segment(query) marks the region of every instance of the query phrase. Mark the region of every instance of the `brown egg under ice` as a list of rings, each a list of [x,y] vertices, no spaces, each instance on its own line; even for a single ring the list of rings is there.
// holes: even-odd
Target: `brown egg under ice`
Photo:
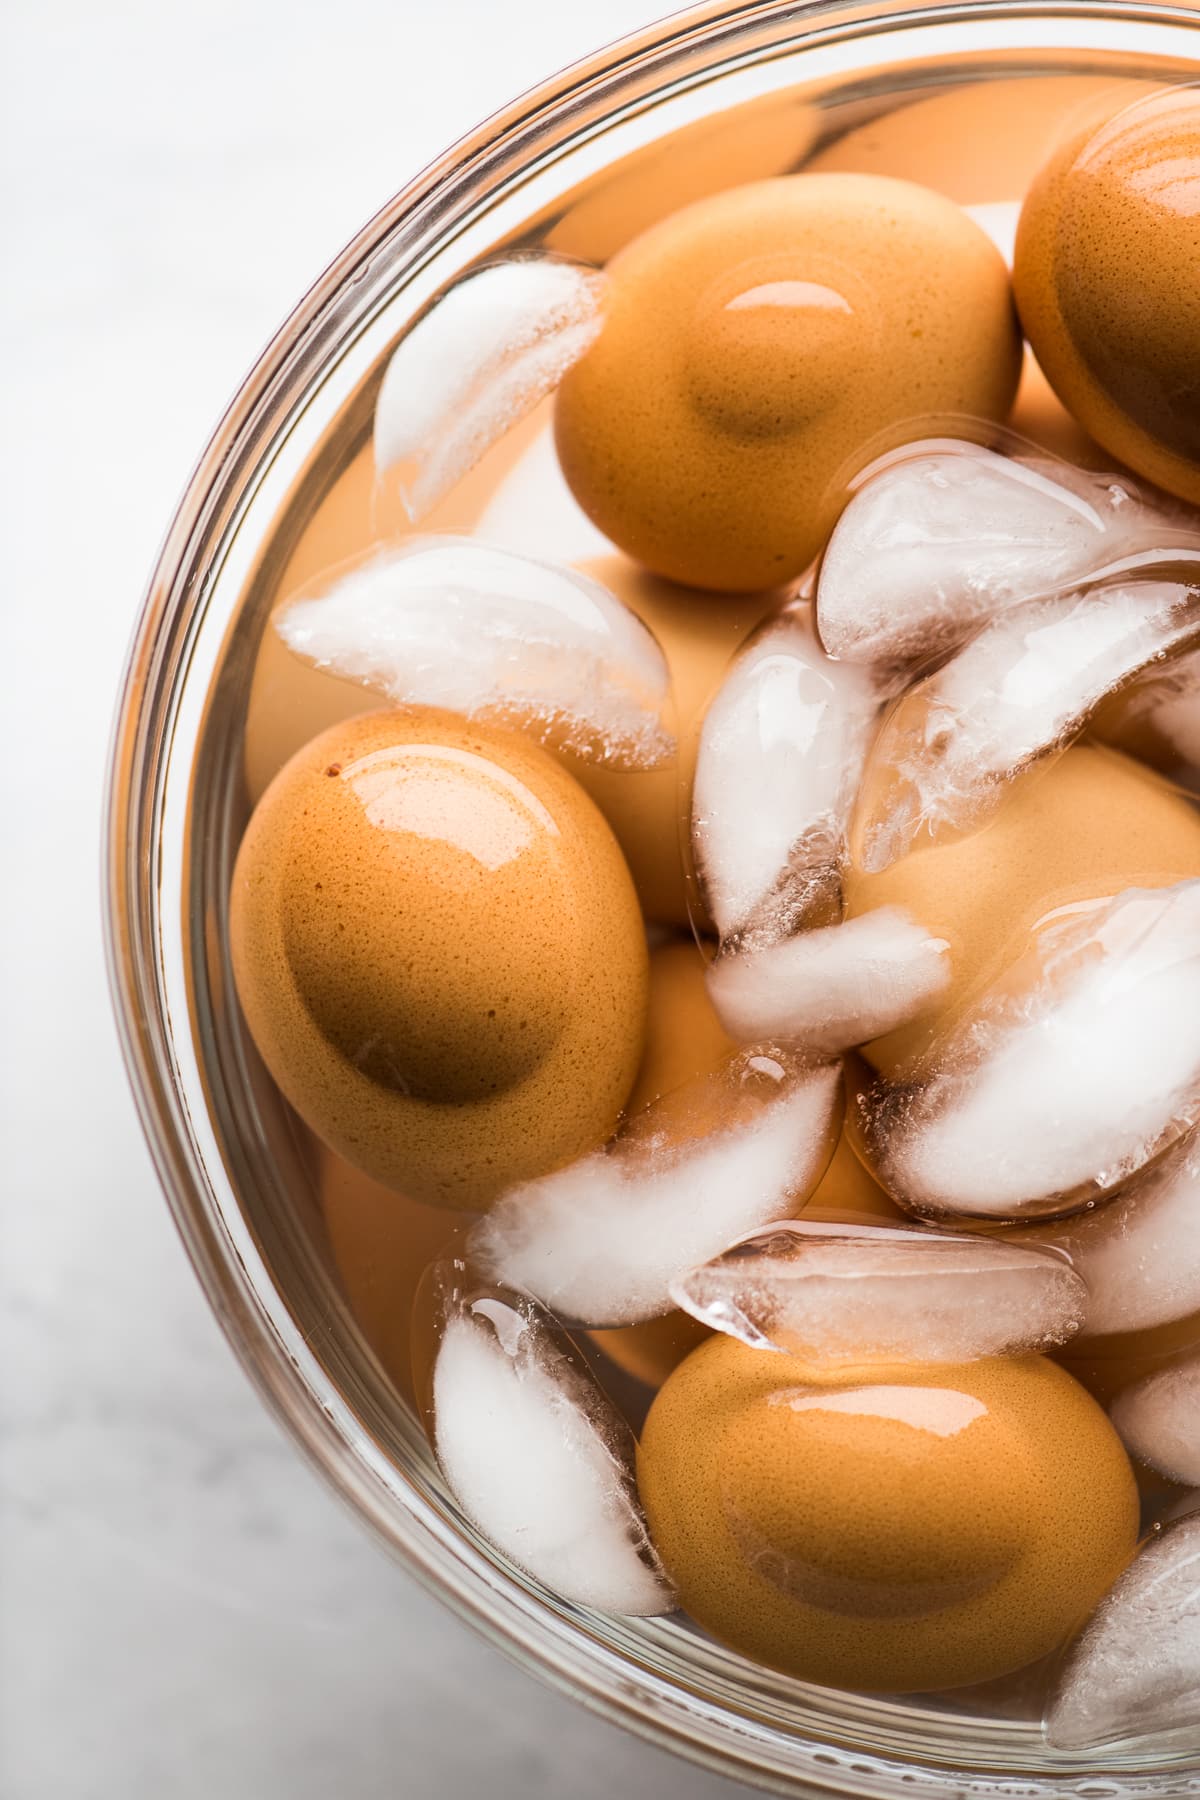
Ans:
[[[1192,87],[1155,93],[1128,106],[1111,96],[1099,121],[1096,111],[1060,145],[1032,184],[1023,207],[1016,241],[1014,283],[1022,323],[1041,366],[1060,398],[1091,436],[1132,469],[1183,498],[1200,504],[1200,135],[1200,94]]]
[[[845,877],[846,911],[851,918],[885,905],[904,907],[933,935],[948,942],[952,981],[918,1017],[866,1046],[863,1054],[880,1073],[897,1080],[920,1074],[935,1040],[951,1028],[967,1006],[1025,949],[1036,922],[1056,908],[1117,893],[1129,887],[1160,887],[1200,876],[1200,815],[1185,795],[1151,771],[1117,752],[1085,743],[1013,780],[992,820],[973,834],[919,848],[876,874],[852,865]]]
[[[881,449],[930,433],[956,414],[997,421],[1007,414],[1018,381],[1020,349],[1006,266],[988,237],[952,201],[911,183],[851,174],[801,174],[751,184],[686,208],[645,232],[612,261],[604,324],[594,344],[563,380],[556,404],[556,439],[564,476],[584,511],[619,547],[662,576],[704,588],[748,591],[773,586],[803,572],[827,537],[851,474]]]
[[[1134,1552],[1138,1522],[1137,1491],[1128,1458],[1102,1410],[1070,1376],[1043,1358],[988,1359],[966,1365],[882,1364],[821,1376],[802,1360],[715,1337],[695,1351],[662,1386],[645,1424],[638,1460],[639,1489],[653,1540],[689,1614],[713,1635],[757,1661],[821,1685],[900,1693],[944,1689],[992,1679],[1036,1660],[1060,1645],[1085,1618]]]
[[[646,947],[632,882],[611,832],[590,801],[556,761],[526,739],[430,709],[360,715],[322,733],[287,763],[255,809],[239,852],[231,894],[231,949],[238,994],[256,1045],[282,1092],[318,1136],[362,1171],[424,1203],[481,1209],[507,1184],[533,1177],[595,1148],[611,1134],[634,1079],[641,1053],[646,994]]]

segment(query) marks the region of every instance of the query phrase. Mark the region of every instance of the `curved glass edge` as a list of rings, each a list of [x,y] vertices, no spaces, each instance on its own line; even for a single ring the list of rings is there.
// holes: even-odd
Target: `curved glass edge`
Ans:
[[[806,1745],[658,1684],[637,1681],[621,1658],[580,1642],[405,1491],[407,1530],[397,1532],[394,1485],[364,1463],[362,1444],[329,1407],[218,1227],[183,1085],[177,1078],[158,952],[156,905],[161,844],[158,782],[147,792],[138,772],[163,769],[173,731],[178,687],[206,594],[192,579],[204,545],[231,526],[241,490],[264,447],[286,424],[286,398],[294,378],[335,339],[356,329],[355,309],[337,304],[392,253],[394,233],[436,228],[448,209],[443,187],[452,180],[460,195],[525,151],[539,127],[577,128],[588,110],[604,110],[658,69],[701,52],[710,71],[731,41],[745,57],[823,30],[859,30],[999,13],[1012,20],[1047,15],[1047,8],[986,0],[983,6],[871,7],[847,4],[796,6],[703,6],[630,38],[535,89],[445,153],[373,219],[322,275],[276,335],[230,406],[197,464],[161,550],[135,632],[115,719],[105,806],[107,824],[106,945],[121,1042],[147,1140],[186,1247],[223,1327],[259,1390],[341,1496],[415,1573],[475,1627],[531,1671],[651,1740],[756,1785],[791,1794],[891,1796],[915,1791],[911,1764]],[[976,1776],[924,1766],[916,1772],[917,1791],[985,1795],[1179,1795],[1200,1790],[1178,1769],[1169,1788],[1124,1772],[1084,1784],[1078,1772]],[[1121,16],[1197,30],[1200,20],[1184,7],[1121,6]],[[1112,9],[1084,4],[1051,9],[1069,16],[1102,17]]]

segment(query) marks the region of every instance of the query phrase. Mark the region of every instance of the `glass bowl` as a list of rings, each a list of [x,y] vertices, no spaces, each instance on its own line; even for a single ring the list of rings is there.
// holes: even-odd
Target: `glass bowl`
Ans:
[[[433,294],[497,246],[537,242],[600,261],[626,236],[687,198],[780,169],[780,141],[803,113],[805,143],[783,153],[792,167],[815,147],[904,105],[970,88],[972,107],[1011,81],[1121,72],[1179,81],[1200,75],[1200,18],[1186,6],[986,0],[922,6],[761,3],[700,6],[602,52],[513,103],[416,178],[356,237],[295,309],[236,396],[200,460],[168,532],[138,622],[115,725],[108,794],[107,940],[116,1008],[142,1121],[179,1228],[209,1298],[249,1374],[318,1468],[389,1549],[455,1611],[528,1669],[651,1740],[719,1771],[788,1795],[1077,1797],[1081,1800],[1169,1799],[1200,1790],[1195,1748],[1166,1737],[1078,1757],[1051,1750],[1029,1719],[976,1712],[967,1697],[936,1705],[813,1689],[749,1664],[677,1620],[626,1621],[589,1614],[554,1597],[493,1554],[462,1517],[440,1478],[414,1412],[357,1320],[333,1271],[310,1153],[246,1038],[230,984],[226,906],[232,860],[248,811],[247,726],[263,629],[284,568],[315,508],[369,437],[373,400],[390,347]]]

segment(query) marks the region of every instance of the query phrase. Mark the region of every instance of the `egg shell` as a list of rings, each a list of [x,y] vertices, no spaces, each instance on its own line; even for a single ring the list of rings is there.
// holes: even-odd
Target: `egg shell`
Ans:
[[[411,1402],[415,1397],[411,1373],[410,1320],[416,1291],[429,1264],[444,1255],[471,1215],[457,1216],[443,1208],[424,1205],[371,1179],[308,1132],[310,1138],[318,1197],[338,1280],[358,1327],[398,1391]]]
[[[604,323],[597,340],[561,383],[556,403],[556,437],[563,473],[585,513],[628,554],[664,576],[699,587],[738,591],[767,588],[800,575],[825,541],[854,470],[886,447],[945,430],[956,415],[1003,420],[1015,393],[1021,354],[1005,263],[987,236],[954,203],[914,184],[851,174],[802,174],[751,184],[684,209],[635,239],[613,262]]]
[[[882,906],[900,906],[949,947],[952,979],[937,1001],[918,1018],[864,1047],[864,1055],[878,1071],[896,1080],[920,1074],[934,1037],[951,1028],[971,1000],[1023,951],[1036,922],[1057,907],[1117,893],[1128,887],[1160,887],[1200,875],[1200,815],[1184,796],[1158,776],[1117,752],[1082,743],[1069,749],[1048,767],[1037,767],[1016,780],[988,825],[969,836],[921,848],[874,874],[852,866],[844,877],[847,914],[852,917]]]
[[[236,985],[251,1033],[280,1090],[319,1137],[366,1174],[422,1202],[478,1210],[506,1185],[542,1173],[597,1147],[612,1133],[642,1054],[647,948],[631,880],[612,834],[582,791],[553,759],[518,734],[478,728],[444,713],[417,708],[362,716],[324,731],[281,770],[251,818],[237,860],[231,892],[230,940]]]
[[[577,566],[614,591],[653,632],[665,654],[670,671],[679,747],[677,762],[660,770],[632,773],[610,770],[601,764],[563,758],[610,823],[625,854],[647,919],[686,929],[693,913],[699,930],[708,927],[698,895],[690,885],[684,855],[684,813],[694,774],[700,721],[734,654],[758,623],[779,603],[772,594],[737,595],[716,608],[706,594],[653,576],[622,555],[587,558]]]
[[[716,1336],[693,1353],[664,1384],[649,1412],[638,1457],[639,1488],[653,1540],[689,1614],[706,1630],[752,1659],[821,1685],[903,1693],[937,1690],[993,1679],[1042,1657],[1068,1638],[1108,1588],[1134,1551],[1138,1522],[1137,1490],[1127,1456],[1103,1412],[1077,1382],[1043,1358],[986,1359],[966,1366],[879,1364],[821,1376],[798,1359]]]
[[[1111,95],[1089,110],[1089,121],[1061,141],[1029,189],[1019,221],[1013,279],[1022,324],[1051,386],[1087,432],[1130,468],[1184,499],[1200,504],[1200,235],[1192,192],[1200,182],[1200,97],[1193,88],[1162,90],[1126,106]]]

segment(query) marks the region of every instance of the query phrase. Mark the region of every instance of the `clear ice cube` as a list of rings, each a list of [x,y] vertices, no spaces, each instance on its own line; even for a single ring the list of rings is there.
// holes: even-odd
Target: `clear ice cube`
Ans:
[[[671,1310],[670,1283],[690,1267],[708,1260],[749,1229],[793,1211],[814,1190],[832,1155],[842,1095],[838,1064],[812,1064],[786,1050],[762,1047],[737,1053],[715,1071],[661,1097],[633,1119],[608,1148],[504,1194],[471,1233],[471,1254],[489,1278],[535,1296],[565,1320],[600,1327],[638,1323]]]
[[[635,1495],[632,1434],[582,1365],[570,1356],[550,1321],[530,1299],[493,1292],[466,1299],[451,1309],[443,1327],[433,1372],[434,1449],[449,1487],[482,1536],[525,1571],[572,1603],[610,1613],[645,1616],[671,1611],[674,1600],[651,1548]]]
[[[691,809],[693,852],[706,903],[721,940],[760,947],[786,936],[799,925],[838,917],[847,820],[882,697],[870,672],[829,660],[818,643],[808,602],[795,602],[751,640],[736,658],[707,711],[700,734]]]
[[[1109,1200],[1054,1224],[1017,1230],[1013,1241],[1055,1244],[1064,1250],[1087,1285],[1088,1297],[1082,1333],[1092,1337],[1146,1330],[1200,1312],[1200,1131],[1193,1130],[1134,1178]]]
[[[1200,880],[1156,890],[1137,890],[1051,915],[1036,932],[1034,945],[935,1048],[930,1077],[912,1089],[877,1086],[865,1100],[865,1126],[884,1184],[898,1201],[917,1214],[1018,1220],[1080,1208],[1129,1178],[1200,1119]]]
[[[373,556],[315,595],[291,601],[275,618],[276,629],[288,648],[318,668],[362,683],[397,703],[427,705],[533,729],[562,748],[621,769],[654,769],[673,757],[676,743],[669,727],[670,677],[664,654],[646,626],[602,584],[574,569],[528,557],[466,537],[442,535],[420,538]]]
[[[708,968],[708,992],[723,1026],[733,1039],[748,1042],[769,1038],[815,1052],[833,1053],[867,1042],[914,1018],[944,990],[950,979],[948,944],[927,932],[902,908],[886,906],[840,924],[805,931],[760,950],[748,949],[720,954]]]
[[[1074,1647],[1062,1673],[1046,1718],[1046,1733],[1053,1746],[1072,1750],[1200,1724],[1200,1514],[1176,1522],[1147,1542],[1102,1603]]]
[[[1200,1488],[1200,1350],[1154,1372],[1121,1391],[1111,1407],[1112,1421],[1131,1453],[1175,1482]]]
[[[1003,798],[1006,783],[1038,759],[1070,742],[1102,699],[1141,670],[1200,637],[1200,585],[1145,581],[1110,585],[1016,604],[994,618],[958,653],[900,698],[883,724],[870,756],[852,835],[855,860],[868,871],[879,871],[911,849],[918,838],[935,838],[946,828],[964,833],[983,824]]]
[[[1200,535],[1146,504],[1132,487],[1114,476],[1093,474],[1047,459],[1018,460],[966,442],[932,440],[907,452],[867,480],[847,505],[828,543],[818,574],[817,619],[821,642],[832,657],[888,665],[926,660],[960,642],[995,612],[1015,602],[1073,587],[1104,572],[1154,563],[1159,550],[1191,560],[1200,555]]]
[[[494,262],[456,281],[417,321],[392,354],[377,397],[374,420],[374,451],[377,473],[395,482],[411,521],[418,523],[501,436],[546,397],[593,342],[602,324],[605,277],[596,270],[562,259],[531,254]]]
[[[1067,1341],[1084,1316],[1085,1287],[1062,1252],[1021,1248],[999,1239],[944,1233],[921,1227],[849,1226],[799,1220],[766,1226],[671,1284],[672,1298],[697,1319],[754,1347],[785,1351],[818,1363],[881,1360],[963,1362],[981,1357],[1044,1351]]]

